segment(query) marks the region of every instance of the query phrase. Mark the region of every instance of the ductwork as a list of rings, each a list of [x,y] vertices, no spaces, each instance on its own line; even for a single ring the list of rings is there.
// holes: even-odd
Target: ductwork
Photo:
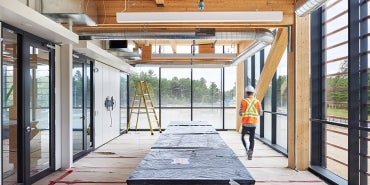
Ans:
[[[40,6],[39,8],[41,13],[57,22],[62,23],[71,23],[75,25],[96,26],[97,18],[97,4],[96,0],[41,0]]]
[[[86,33],[81,33],[81,35],[88,36],[92,39],[103,40],[165,40],[169,39],[178,40],[254,40],[264,42],[270,44],[274,41],[274,34],[270,30],[266,29],[254,29],[253,31],[241,32],[216,32],[214,36],[208,36],[196,35],[195,32],[133,32],[111,33],[92,33],[94,34]]]
[[[308,0],[304,1],[298,1],[301,3],[296,3],[296,5],[295,12],[297,16],[303,17],[307,15],[312,13],[312,12],[316,10],[326,3],[327,0]]]

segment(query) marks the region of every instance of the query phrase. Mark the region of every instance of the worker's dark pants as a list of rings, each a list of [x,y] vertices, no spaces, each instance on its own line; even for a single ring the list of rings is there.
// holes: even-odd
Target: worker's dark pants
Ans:
[[[249,150],[253,151],[254,147],[254,140],[256,127],[250,127],[242,126],[242,132],[241,139],[244,147],[247,151],[247,148],[246,143],[244,138],[245,134],[249,133],[249,141],[250,143]]]

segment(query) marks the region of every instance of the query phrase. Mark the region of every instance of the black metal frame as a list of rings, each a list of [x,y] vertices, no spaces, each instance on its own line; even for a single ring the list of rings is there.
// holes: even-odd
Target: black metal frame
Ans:
[[[83,103],[84,104],[82,108],[83,110],[83,138],[82,136],[83,142],[83,150],[73,155],[73,160],[75,161],[83,157],[89,153],[94,150],[95,146],[94,139],[94,119],[92,119],[94,114],[94,80],[93,76],[94,64],[93,60],[79,53],[75,52],[72,53],[80,57],[77,60],[73,59],[73,63],[77,63],[82,64],[82,68],[83,72],[82,76],[83,78],[83,95],[82,99]],[[90,114],[91,118],[89,124],[86,120],[87,110],[87,93],[90,93],[90,104],[91,102]],[[91,127],[90,129],[91,133],[92,141],[92,145],[91,148],[88,144],[87,137],[87,128],[90,123]],[[90,92],[87,92],[87,78],[86,74],[89,73],[90,75]],[[88,67],[89,65],[90,69],[89,72],[87,67],[87,65]]]
[[[55,45],[51,42],[2,22],[2,26],[0,29],[5,28],[12,30],[18,35],[17,39],[18,61],[17,69],[20,81],[17,84],[18,91],[17,98],[19,100],[17,106],[22,110],[17,112],[18,123],[17,126],[17,139],[19,142],[17,145],[17,161],[24,161],[17,163],[18,176],[17,177],[17,183],[31,184],[44,177],[52,173],[55,169],[55,92],[55,50],[45,46],[46,44]],[[30,156],[27,154],[30,149],[29,142],[30,142],[29,137],[30,133],[25,130],[30,124],[30,112],[29,114],[30,107],[29,103],[30,99],[29,91],[30,87],[29,80],[30,82],[29,71],[30,67],[29,56],[30,51],[29,50],[31,45],[41,48],[49,52],[49,75],[50,80],[49,89],[50,94],[49,99],[49,116],[50,124],[49,122],[50,130],[49,137],[50,141],[49,146],[49,168],[29,177],[30,165],[25,163],[30,161]]]
[[[256,74],[255,76],[256,73],[254,69],[255,69],[255,55],[259,53],[257,53],[251,57],[251,84],[254,88],[256,86],[256,82],[255,78]]]
[[[360,97],[360,127],[367,128],[369,129],[367,121],[368,117],[368,111],[367,98],[369,97],[367,84],[369,79],[368,78],[368,69],[370,66],[368,66],[368,48],[369,48],[367,40],[368,30],[367,31],[368,25],[368,21],[367,16],[368,9],[367,5],[368,1],[362,0],[360,3]],[[368,184],[368,177],[367,173],[369,169],[367,165],[368,161],[367,155],[369,155],[368,152],[368,131],[364,130],[360,128],[360,158],[359,176],[360,180],[360,184]]]
[[[359,102],[360,98],[359,83],[360,78],[359,77],[359,21],[359,0],[355,1],[348,1],[348,79],[348,132],[348,184],[356,185],[359,184],[359,133],[358,127],[359,125],[359,120],[360,106]]]
[[[264,56],[265,51],[263,50],[262,50],[259,52],[260,56],[260,69],[259,73],[261,73],[263,68],[265,59],[265,54]],[[260,116],[260,130],[259,137],[264,138],[264,116]],[[264,110],[264,104],[265,103],[261,102],[262,110]]]
[[[276,130],[277,128],[276,123],[277,123],[276,119],[277,117],[275,113],[277,113],[277,80],[277,76],[276,71],[275,73],[272,80],[271,95],[271,122],[272,120],[271,127],[271,144],[276,144],[276,139],[277,135]]]

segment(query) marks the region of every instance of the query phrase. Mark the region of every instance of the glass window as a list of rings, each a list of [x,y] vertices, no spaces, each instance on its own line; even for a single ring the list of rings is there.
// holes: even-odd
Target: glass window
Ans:
[[[161,91],[161,124],[162,128],[166,127],[170,121],[191,121],[191,68],[161,68],[161,81],[160,85]]]
[[[260,63],[260,59],[261,61],[260,57],[261,53],[259,52],[255,54],[255,70],[254,68],[255,72],[255,83],[258,84],[258,81],[260,77],[260,70],[261,72]]]
[[[280,113],[287,113],[287,104],[288,86],[287,67],[287,50],[285,50],[283,57],[282,55],[282,59],[280,62],[278,66],[276,76],[277,74],[277,83],[276,81],[277,89],[277,98],[276,102],[277,106],[277,112]]]
[[[348,1],[339,1],[329,0],[325,7],[324,26],[325,33],[324,34],[324,54],[326,57],[324,63],[325,75],[322,77],[325,82],[323,87],[324,93],[324,100],[325,104],[324,109],[324,119],[335,122],[344,123],[346,124],[348,120],[348,43],[348,12]],[[325,124],[325,131],[324,152],[323,167],[341,177],[347,180],[348,168],[348,128]]]
[[[347,174],[348,176],[348,132],[347,128],[335,126],[333,125],[326,125],[325,133],[326,137],[325,145],[326,151],[326,164],[327,164],[326,168],[328,169],[339,176],[345,179],[348,179]]]
[[[203,120],[207,121],[211,124],[217,129],[222,129],[222,122],[223,124],[222,115],[222,97],[221,76],[221,68],[198,68],[193,70],[193,120],[197,121],[199,120]]]
[[[287,149],[287,131],[288,133],[287,126],[287,116],[283,115],[277,115],[276,118],[276,144],[277,144],[282,147],[286,149]]]
[[[248,58],[246,62],[247,68],[247,82],[244,84],[248,85],[252,85],[252,80],[251,82],[252,76],[252,62],[251,58]]]
[[[225,109],[225,129],[236,129],[236,104],[237,106],[236,99],[236,66],[232,66],[234,67],[225,67],[225,77],[224,75],[225,87],[224,93],[225,95],[224,103]]]
[[[128,111],[127,107],[127,98],[128,100],[127,87],[128,83],[127,78],[127,74],[122,72],[121,71],[120,78],[120,124],[120,132],[122,132],[126,129],[127,125],[127,115]]]

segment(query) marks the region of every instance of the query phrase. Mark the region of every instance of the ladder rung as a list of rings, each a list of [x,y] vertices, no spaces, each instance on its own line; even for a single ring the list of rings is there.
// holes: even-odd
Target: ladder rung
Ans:
[[[138,114],[141,113],[139,114],[143,113],[147,113],[145,112],[139,111],[141,112],[131,112],[134,114]]]

